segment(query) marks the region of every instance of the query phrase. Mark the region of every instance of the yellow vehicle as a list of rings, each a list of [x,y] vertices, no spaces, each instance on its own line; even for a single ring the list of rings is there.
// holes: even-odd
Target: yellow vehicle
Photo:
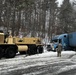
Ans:
[[[16,57],[15,56],[18,51],[17,52],[18,49],[16,44],[13,43],[9,44],[11,43],[7,43],[6,44],[5,39],[4,35],[5,37],[4,33],[1,32],[0,35],[0,58],[4,56],[10,58]]]
[[[43,46],[42,46],[40,38],[32,38],[22,37],[24,38],[12,37],[10,34],[9,37],[6,38],[3,32],[0,32],[0,58],[4,56],[8,58],[12,58],[15,57],[17,52],[20,52],[20,54],[26,53],[30,55],[31,54],[42,53],[43,51]]]
[[[29,37],[17,38],[19,37],[14,37],[14,43],[17,45],[27,45],[28,46],[28,50],[24,51],[26,50],[22,50],[18,51],[21,53],[19,54],[23,54],[26,53],[30,55],[33,54],[42,53],[43,51],[43,45],[41,43],[41,39],[39,38]]]

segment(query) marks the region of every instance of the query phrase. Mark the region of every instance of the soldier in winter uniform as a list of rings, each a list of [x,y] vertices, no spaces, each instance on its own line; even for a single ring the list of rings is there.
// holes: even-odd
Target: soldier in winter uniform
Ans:
[[[59,40],[57,52],[57,57],[61,57],[62,46],[61,41],[62,40]]]

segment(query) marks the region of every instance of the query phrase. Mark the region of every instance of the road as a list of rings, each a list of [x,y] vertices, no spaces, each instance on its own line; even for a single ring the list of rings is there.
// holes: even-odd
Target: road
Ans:
[[[6,59],[4,58],[0,60],[0,75],[76,75],[76,53],[71,51],[69,52],[65,51],[67,52],[62,52],[62,57],[57,57],[56,54],[57,56],[56,52],[49,52],[41,54],[31,55],[33,56],[27,56],[26,58],[26,55],[18,55],[14,58],[10,59]]]

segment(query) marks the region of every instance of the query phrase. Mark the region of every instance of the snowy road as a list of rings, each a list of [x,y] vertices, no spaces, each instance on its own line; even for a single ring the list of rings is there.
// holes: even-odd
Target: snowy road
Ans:
[[[76,75],[76,53],[72,51],[63,51],[62,53],[62,57],[56,57],[57,53],[56,55],[56,52],[47,52],[42,54],[38,54],[30,56],[27,56],[27,57],[24,55],[19,55],[14,58],[10,59],[4,59],[0,60],[0,75]]]

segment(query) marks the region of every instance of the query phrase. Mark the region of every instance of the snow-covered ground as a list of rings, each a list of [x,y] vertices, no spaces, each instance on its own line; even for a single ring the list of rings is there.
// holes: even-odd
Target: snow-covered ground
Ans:
[[[76,58],[75,60],[76,56],[76,52],[72,51],[62,51],[62,55],[61,57],[57,57],[57,53],[55,52],[50,52],[52,51],[48,52],[47,51],[41,54],[38,54],[25,57],[27,56],[25,55],[18,55],[14,58],[10,59],[1,59],[0,62],[0,75],[17,75],[15,74],[20,75],[60,75],[58,74],[62,75],[63,72],[63,75],[66,73],[64,72],[70,72],[68,71],[73,70],[72,73],[76,68]],[[69,75],[68,73],[67,75]],[[71,73],[70,75],[72,75]]]

